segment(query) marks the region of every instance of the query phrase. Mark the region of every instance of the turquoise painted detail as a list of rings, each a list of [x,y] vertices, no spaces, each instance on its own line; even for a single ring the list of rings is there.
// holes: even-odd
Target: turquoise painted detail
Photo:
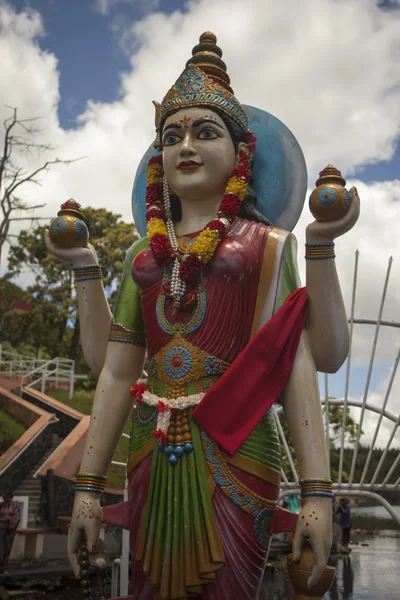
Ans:
[[[79,237],[85,237],[87,233],[87,228],[85,223],[81,220],[77,220],[76,222],[75,220],[73,227],[75,234]]]
[[[350,205],[350,195],[349,191],[345,189],[344,194],[344,203],[347,209]]]
[[[166,316],[165,309],[167,298],[165,295],[159,295],[156,304],[156,310],[157,322],[162,330],[169,335],[173,336],[178,333],[182,335],[189,335],[198,329],[203,324],[207,306],[207,301],[205,292],[201,290],[196,293],[196,305],[192,317],[188,323],[171,323]],[[169,277],[167,269],[164,269],[163,284],[164,285],[169,283]]]
[[[214,478],[217,484],[218,485],[222,487],[233,485],[230,479],[224,474],[222,465],[218,465],[214,472]]]
[[[334,205],[337,199],[337,194],[335,190],[332,188],[326,187],[319,191],[317,198],[318,202],[318,203],[324,206],[330,206]]]
[[[155,357],[153,357],[150,361],[149,369],[150,371],[150,375],[153,376],[156,374],[157,370],[157,362]]]
[[[243,495],[237,488],[237,487],[233,485],[231,489],[231,491],[230,495],[232,499],[235,504],[241,507],[246,506],[251,503],[251,498],[247,495]]]
[[[152,422],[154,419],[157,413],[158,413],[157,408],[154,408],[153,412],[147,417],[143,417],[140,413],[140,411],[141,410],[137,409],[138,422],[142,425],[146,425]]]
[[[179,379],[186,376],[190,371],[193,363],[191,354],[187,349],[179,346],[174,346],[167,351],[164,360],[164,369],[168,376],[174,379]]]
[[[256,499],[251,496],[251,491],[247,492],[246,488],[240,490],[240,482],[234,480],[233,475],[228,472],[215,454],[214,449],[214,443],[211,437],[202,429],[201,435],[205,457],[215,482],[234,503],[251,515],[257,520],[261,514],[267,515],[266,510],[271,512],[267,514],[273,514],[273,507],[267,507]]]
[[[51,225],[51,229],[53,233],[58,234],[60,234],[64,232],[67,228],[67,221],[64,217],[55,218]]]
[[[178,459],[182,458],[185,454],[190,454],[193,450],[193,444],[188,442],[184,444],[176,446],[166,445],[159,443],[158,446],[159,450],[165,453],[168,458],[169,463],[173,466],[177,464]]]
[[[179,94],[184,95],[203,91],[205,78],[197,69],[189,68],[183,72],[176,85]]]
[[[272,522],[273,516],[273,509],[266,507],[259,514],[255,519],[254,530],[256,540],[259,546],[267,551],[269,547],[270,535],[270,530]]]
[[[207,446],[207,447],[205,452],[207,461],[214,464],[218,464],[219,461],[215,455],[214,450],[212,445]]]
[[[218,375],[220,371],[220,362],[218,358],[214,356],[209,356],[204,360],[203,367],[204,369],[207,374],[208,375],[212,376],[213,375]]]

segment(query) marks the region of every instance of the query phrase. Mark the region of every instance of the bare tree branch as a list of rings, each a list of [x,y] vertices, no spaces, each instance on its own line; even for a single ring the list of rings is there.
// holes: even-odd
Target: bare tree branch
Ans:
[[[14,107],[8,107],[12,114],[4,120],[4,138],[2,155],[0,161],[0,260],[2,247],[5,242],[11,235],[9,231],[11,222],[22,220],[41,220],[45,217],[13,217],[12,214],[16,211],[32,211],[36,209],[43,208],[46,204],[41,204],[30,206],[15,194],[24,184],[31,183],[42,185],[37,175],[48,170],[52,166],[59,164],[68,165],[80,159],[64,159],[58,158],[47,160],[39,167],[30,173],[17,164],[15,156],[23,156],[33,152],[40,154],[56,150],[51,144],[36,141],[33,137],[42,131],[37,125],[42,117],[18,118],[18,109]]]

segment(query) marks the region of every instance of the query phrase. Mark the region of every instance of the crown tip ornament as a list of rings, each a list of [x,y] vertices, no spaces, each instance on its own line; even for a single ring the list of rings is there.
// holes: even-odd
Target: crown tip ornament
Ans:
[[[202,44],[207,44],[207,43],[211,44],[215,44],[217,43],[217,39],[216,35],[209,31],[207,31],[200,35],[199,39],[199,43]]]
[[[317,221],[333,221],[342,218],[348,211],[350,204],[350,195],[347,189],[345,189],[346,182],[339,170],[335,168],[332,164],[329,164],[319,173],[319,177],[316,182],[316,187],[311,194],[309,200],[309,207],[312,214]]]

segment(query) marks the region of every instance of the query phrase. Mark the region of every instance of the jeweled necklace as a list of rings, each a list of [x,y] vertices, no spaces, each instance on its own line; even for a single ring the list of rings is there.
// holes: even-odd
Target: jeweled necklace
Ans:
[[[249,151],[239,153],[239,164],[233,169],[217,214],[217,218],[209,222],[194,240],[189,252],[181,256],[178,245],[171,209],[171,202],[168,183],[163,171],[161,154],[151,158],[148,164],[147,171],[146,203],[147,207],[147,236],[156,263],[163,268],[168,267],[172,262],[171,289],[170,293],[174,301],[174,305],[179,306],[188,289],[196,288],[202,268],[212,259],[218,246],[226,235],[229,227],[237,216],[242,202],[246,194],[247,188],[251,175],[250,169],[256,141],[254,135],[248,130],[247,135]]]

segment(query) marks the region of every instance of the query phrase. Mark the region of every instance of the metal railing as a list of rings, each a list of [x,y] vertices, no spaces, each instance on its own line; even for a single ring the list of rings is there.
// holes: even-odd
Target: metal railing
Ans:
[[[337,480],[333,482],[334,494],[373,499],[384,507],[400,526],[400,516],[382,496],[381,492],[396,491],[400,493],[400,478],[393,480],[396,469],[400,463],[400,449],[388,473],[379,481],[381,471],[400,425],[400,416],[387,411],[387,407],[400,360],[400,344],[392,365],[390,376],[382,403],[378,404],[368,401],[371,380],[379,335],[382,326],[400,329],[400,322],[382,320],[393,259],[389,257],[377,318],[373,319],[356,319],[354,315],[357,285],[359,254],[357,250],[355,257],[350,320],[350,348],[346,366],[344,397],[337,399],[329,399],[329,376],[324,374],[324,399],[320,399],[324,409],[325,429],[328,451],[330,451],[330,438],[329,407],[334,406],[342,407],[342,422],[340,428],[340,453]],[[375,327],[362,400],[357,402],[349,397],[349,387],[351,368],[354,325],[371,325]],[[290,480],[282,470],[281,498],[290,494],[300,493],[298,478],[289,446],[283,432],[279,417],[280,409],[273,409],[283,448],[294,478]],[[360,409],[360,415],[357,423],[357,432],[354,444],[347,444],[347,448],[352,452],[351,464],[348,481],[344,481],[344,455],[346,447],[346,429],[349,407]],[[356,466],[363,426],[367,413],[371,421],[376,417],[372,437],[367,456],[358,480],[356,480]],[[391,432],[387,440],[385,448],[380,457],[378,464],[369,478],[367,477],[379,433],[384,422],[388,424]],[[397,446],[400,440],[398,435]]]
[[[59,384],[64,383],[68,385],[69,393],[69,399],[73,399],[74,393],[75,381],[76,377],[75,372],[75,360],[57,357],[56,358],[49,360],[30,371],[21,375],[20,384],[20,392],[22,397],[23,388],[28,382],[30,387],[34,387],[40,384],[41,392],[45,393],[46,387],[46,383],[51,381],[56,383],[55,384],[57,388]]]
[[[60,357],[56,357],[52,359],[39,359],[31,356],[5,351],[0,343],[0,371],[9,377],[18,378],[20,383],[21,397],[23,387],[28,384],[32,387],[39,386],[42,393],[46,392],[46,386],[48,382],[54,382],[57,388],[60,383],[68,384],[69,394],[69,399],[73,398],[76,379],[88,378],[86,375],[75,375],[75,360]]]
[[[14,352],[6,351],[0,342],[0,372],[3,372],[9,375],[25,373],[30,371],[42,365],[48,361],[48,359],[41,359],[28,355],[19,354]]]

